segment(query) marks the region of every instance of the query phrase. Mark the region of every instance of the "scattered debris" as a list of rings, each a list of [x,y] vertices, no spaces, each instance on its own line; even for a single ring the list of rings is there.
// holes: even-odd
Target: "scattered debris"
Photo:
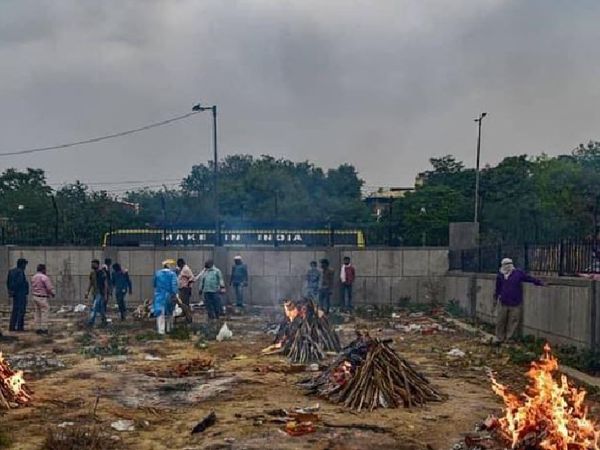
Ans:
[[[78,304],[73,308],[73,312],[77,313],[81,313],[86,311],[87,307],[85,304]]]
[[[323,422],[323,426],[330,428],[356,429],[364,431],[371,431],[377,433],[393,433],[393,429],[379,426],[378,425],[364,424],[361,423],[357,424],[335,424],[327,422]]]
[[[40,354],[27,353],[25,354],[16,354],[7,358],[7,360],[13,368],[27,372],[34,372],[39,373],[48,372],[65,368],[64,362],[58,359],[45,356]]]
[[[202,433],[208,428],[212,426],[216,423],[217,418],[215,413],[213,410],[212,412],[199,422],[193,429],[191,433],[191,434]]]
[[[0,354],[0,409],[9,409],[28,404],[31,400],[31,392],[25,384],[22,371],[16,371],[12,370],[9,363],[3,359],[1,351]]]
[[[448,352],[447,353],[448,356],[453,357],[462,358],[466,356],[466,353],[461,350],[457,348],[453,348]]]
[[[148,370],[144,373],[148,376],[160,378],[181,378],[202,376],[208,374],[213,368],[213,360],[209,358],[195,358],[183,363],[179,363],[173,367],[165,370]]]
[[[288,365],[268,365],[255,367],[253,371],[260,373],[270,373],[268,372],[277,373],[281,373],[290,374],[304,372],[307,368],[303,365],[299,365],[292,364]]]
[[[145,354],[144,360],[149,361],[158,361],[162,360],[162,358],[158,356],[147,354],[146,356]]]
[[[83,449],[90,450],[114,450],[114,440],[110,439],[109,436],[102,432],[100,426],[90,426],[77,425],[56,429],[49,429],[45,440],[40,450],[79,450]]]
[[[114,430],[122,432],[125,431],[135,431],[135,424],[133,420],[119,420],[111,423],[111,428],[116,429]]]
[[[66,421],[67,422],[63,422],[57,426],[60,428],[64,428],[70,426],[74,426],[75,424],[74,422],[70,422]]]
[[[285,431],[288,435],[293,436],[301,436],[306,434],[315,432],[316,428],[312,421],[300,421],[292,420],[287,423],[285,427]]]
[[[133,313],[133,316],[137,319],[141,320],[146,319],[152,317],[152,306],[153,302],[152,299],[145,299],[143,303],[142,304],[137,306],[137,307]]]
[[[226,321],[221,328],[219,332],[216,337],[216,340],[220,342],[224,340],[228,340],[232,338],[233,334],[227,325]]]
[[[82,353],[88,357],[100,357],[126,355],[130,352],[127,346],[129,339],[127,335],[122,335],[117,332],[113,332],[110,336],[100,338],[97,344],[93,345],[83,346]]]
[[[329,368],[315,378],[301,382],[300,386],[307,390],[308,394],[315,394],[359,411],[363,409],[373,410],[378,407],[395,408],[401,406],[410,407],[424,404],[428,401],[439,401],[443,398],[430,384],[426,378],[413,369],[409,362],[399,356],[389,345],[390,341],[385,341],[358,333],[357,339],[347,346]]]
[[[74,307],[67,305],[62,305],[56,313],[59,314],[69,313],[74,311]],[[85,306],[84,304],[83,306]]]

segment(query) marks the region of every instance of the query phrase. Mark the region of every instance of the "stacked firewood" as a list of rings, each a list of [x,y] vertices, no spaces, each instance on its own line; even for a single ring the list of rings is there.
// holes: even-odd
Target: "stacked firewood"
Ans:
[[[389,345],[390,341],[383,341],[365,334],[359,334],[356,340],[346,347],[330,367],[315,378],[303,381],[299,384],[310,394],[315,394],[358,411],[365,409],[372,410],[379,407],[390,408],[419,406],[429,401],[439,401],[443,398],[430,384],[428,380],[414,369],[408,361],[398,355]]]
[[[287,356],[292,363],[301,364],[323,360],[326,352],[339,352],[341,348],[339,337],[325,316],[310,299],[285,304],[288,312],[295,307],[297,314],[290,320],[289,314],[281,325],[275,343],[282,343],[282,353]]]
[[[4,360],[0,351],[0,409],[10,409],[18,406],[27,404],[31,399],[31,393],[25,385],[22,371],[13,371],[10,367],[7,361]]]

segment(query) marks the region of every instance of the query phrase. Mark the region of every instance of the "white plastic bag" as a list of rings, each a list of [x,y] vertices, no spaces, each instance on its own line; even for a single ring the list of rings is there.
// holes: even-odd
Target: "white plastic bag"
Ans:
[[[174,309],[173,314],[174,317],[178,317],[182,315],[183,313],[182,308],[178,305],[180,304],[176,304]]]
[[[75,306],[73,310],[76,313],[80,313],[85,311],[87,307],[87,306],[83,304],[79,304]]]
[[[228,327],[226,321],[221,328],[217,336],[216,335],[216,340],[220,342],[224,340],[228,340],[232,338],[233,334],[231,330]]]

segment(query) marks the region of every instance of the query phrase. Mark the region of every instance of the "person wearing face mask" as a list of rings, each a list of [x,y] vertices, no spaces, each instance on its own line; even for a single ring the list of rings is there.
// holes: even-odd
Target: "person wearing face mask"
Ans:
[[[496,343],[502,343],[511,339],[517,332],[521,316],[523,300],[523,282],[531,283],[537,286],[544,286],[543,282],[527,274],[523,271],[515,267],[511,258],[504,258],[501,262],[501,266],[497,275],[495,293],[494,292],[495,307],[497,315],[496,319]]]

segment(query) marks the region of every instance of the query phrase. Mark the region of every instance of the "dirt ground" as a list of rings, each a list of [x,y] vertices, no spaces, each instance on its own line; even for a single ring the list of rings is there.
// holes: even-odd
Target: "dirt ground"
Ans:
[[[273,337],[265,332],[266,325],[277,320],[275,311],[228,317],[227,322],[234,335],[229,342],[204,341],[198,334],[179,340],[171,338],[158,339],[153,335],[154,320],[114,322],[105,329],[84,330],[81,325],[84,315],[72,313],[54,315],[50,337],[41,337],[31,332],[7,334],[18,339],[12,342],[0,342],[0,349],[7,358],[33,354],[62,362],[65,367],[29,367],[25,376],[34,393],[31,406],[0,413],[0,430],[12,440],[12,449],[40,449],[49,430],[60,430],[59,426],[98,425],[114,443],[114,449],[366,449],[449,449],[489,413],[499,413],[500,404],[490,389],[485,367],[498,370],[500,380],[520,380],[524,368],[510,365],[504,352],[483,344],[477,335],[455,329],[440,316],[434,320],[445,328],[435,333],[401,330],[396,326],[424,319],[404,316],[394,319],[348,320],[338,326],[343,345],[351,341],[356,328],[370,329],[372,334],[394,340],[393,347],[417,367],[448,399],[413,409],[384,409],[357,413],[322,399],[306,396],[294,383],[311,376],[311,372],[285,373],[288,363],[279,355],[261,356],[261,349],[272,343]],[[318,405],[320,420],[315,433],[296,437],[286,435],[283,424],[271,422],[270,410],[312,406]],[[202,376],[181,378],[167,377],[169,368],[198,357],[213,359],[214,370]],[[86,356],[97,345],[108,345],[121,343],[127,351],[126,355]],[[193,427],[212,410],[216,413],[217,423],[202,433],[191,435]],[[110,424],[121,419],[135,421],[135,431],[115,431]],[[464,357],[452,357],[446,354],[455,347],[467,353]],[[380,427],[378,431],[361,430],[352,426],[368,424]],[[202,312],[198,312],[198,321],[203,322]],[[6,331],[6,317],[0,325]]]

